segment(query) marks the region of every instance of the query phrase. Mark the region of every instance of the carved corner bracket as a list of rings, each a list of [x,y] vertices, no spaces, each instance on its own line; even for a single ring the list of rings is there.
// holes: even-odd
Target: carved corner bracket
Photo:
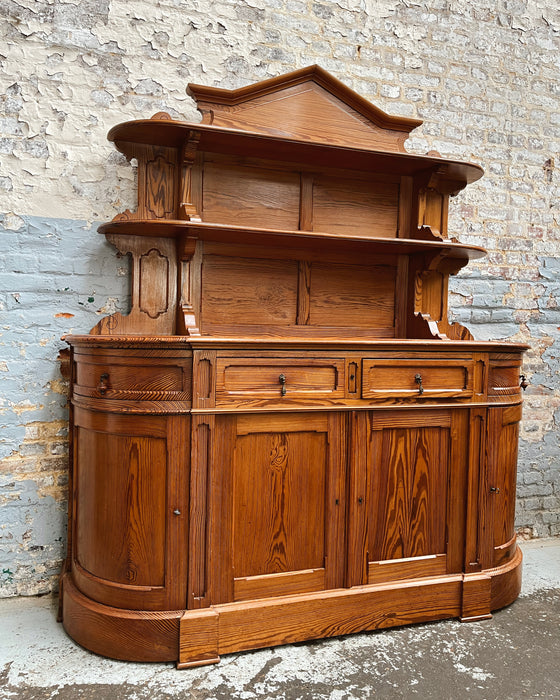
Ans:
[[[467,264],[468,260],[449,257],[449,251],[445,249],[436,254],[425,264],[413,266],[412,276],[413,294],[413,315],[415,319],[425,326],[429,337],[453,340],[472,340],[473,336],[467,328],[458,323],[450,323],[448,319],[448,281],[450,275],[454,275]]]
[[[180,187],[179,197],[178,218],[182,220],[200,222],[201,220],[201,174],[200,169],[194,168],[201,134],[197,131],[191,130],[181,148],[179,159],[181,171],[179,187]]]
[[[178,279],[179,299],[177,310],[177,332],[190,336],[200,336],[200,307],[201,303],[200,292],[200,282],[202,258],[202,243],[191,237],[183,236],[177,240]]]
[[[90,332],[94,335],[169,335],[175,332],[175,313],[177,294],[177,263],[175,243],[172,239],[130,235],[106,234],[107,240],[114,245],[122,255],[130,254],[132,258],[131,273],[131,308],[128,316],[117,312],[100,320]]]

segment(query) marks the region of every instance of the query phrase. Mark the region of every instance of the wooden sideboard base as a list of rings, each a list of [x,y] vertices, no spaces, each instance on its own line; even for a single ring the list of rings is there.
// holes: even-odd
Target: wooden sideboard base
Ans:
[[[63,600],[63,626],[72,639],[85,648],[100,655],[115,659],[142,662],[164,662],[177,660],[177,642],[179,634],[179,624],[183,611],[143,611],[119,609],[100,604],[86,597],[76,588],[69,574],[65,574],[62,580]]]
[[[492,618],[491,611],[512,603],[519,594],[521,581],[522,555],[518,547],[512,559],[502,566],[475,574],[453,574],[305,594],[223,604],[199,610],[152,612],[146,611],[123,610],[99,604],[80,593],[67,573],[63,580],[64,591],[63,624],[69,635],[80,644],[93,652],[116,659],[136,661],[177,661],[177,668],[181,669],[217,663],[224,654],[373,630],[457,617],[465,623]]]
[[[511,559],[501,566],[475,574],[465,574],[463,589],[463,607],[460,622],[473,622],[492,618],[491,612],[511,604],[518,596],[521,590],[522,556],[521,549],[514,543],[513,555]]]
[[[517,454],[522,394],[528,383],[520,368],[525,344],[475,341],[466,327],[448,320],[448,279],[485,250],[456,242],[448,230],[449,198],[483,175],[478,165],[407,153],[403,143],[419,121],[389,116],[315,66],[236,90],[190,85],[204,121],[178,122],[164,113],[113,127],[109,137],[124,156],[137,162],[138,208],[122,212],[99,229],[122,255],[131,255],[131,310],[101,318],[89,335],[68,335],[70,390],[68,552],[61,589],[64,627],[79,644],[101,655],[135,661],[174,661],[181,668],[218,662],[222,654],[440,619],[482,620],[514,600],[520,589],[521,555],[516,549],[514,521]]]
[[[521,550],[517,545],[512,559],[501,566],[491,570],[491,610],[498,610],[512,603],[519,595],[521,590],[522,574],[522,554]]]

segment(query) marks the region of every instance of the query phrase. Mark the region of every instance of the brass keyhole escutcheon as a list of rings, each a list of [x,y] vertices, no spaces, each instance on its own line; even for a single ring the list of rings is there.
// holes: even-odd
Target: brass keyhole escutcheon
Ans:
[[[283,397],[285,396],[287,392],[286,385],[286,381],[287,381],[286,377],[282,372],[279,377],[279,381],[281,385],[281,396]]]

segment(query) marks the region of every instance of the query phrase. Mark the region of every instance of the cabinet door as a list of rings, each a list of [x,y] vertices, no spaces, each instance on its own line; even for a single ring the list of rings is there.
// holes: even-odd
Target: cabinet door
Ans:
[[[212,460],[211,479],[215,486],[210,505],[210,559],[208,573],[211,603],[260,598],[341,587],[344,580],[344,449],[344,417],[336,413],[294,414],[239,415],[235,417],[216,417],[216,435],[221,436]]]
[[[189,418],[150,415],[128,416],[77,409],[74,415],[74,451],[73,578],[82,592],[97,601],[110,606],[134,609],[163,610],[182,608],[186,597],[186,568],[183,553],[187,545],[188,491],[188,467],[181,456],[189,441]]]
[[[351,478],[348,583],[352,585],[436,575],[461,570],[464,538],[464,501],[461,497],[466,471],[467,411],[415,409],[373,412],[355,418],[361,426],[357,426]],[[365,436],[365,446],[359,439],[360,434]],[[359,468],[365,461],[365,469]]]
[[[488,486],[486,493],[489,505],[487,510],[490,523],[490,535],[493,554],[490,562],[490,566],[500,566],[513,556],[516,547],[515,538],[515,505],[518,445],[519,437],[519,422],[521,418],[521,405],[505,408],[492,408],[488,410]]]

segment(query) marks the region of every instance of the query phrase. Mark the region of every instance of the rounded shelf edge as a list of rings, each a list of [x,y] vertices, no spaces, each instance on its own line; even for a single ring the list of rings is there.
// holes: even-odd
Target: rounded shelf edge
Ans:
[[[286,241],[302,247],[311,247],[315,244],[339,246],[357,246],[397,253],[410,254],[441,250],[447,251],[446,257],[468,260],[477,259],[486,255],[486,250],[482,247],[454,242],[450,239],[441,239],[427,240],[408,238],[388,238],[361,236],[340,236],[326,232],[314,231],[270,229],[262,228],[237,226],[208,222],[197,222],[174,219],[128,219],[108,222],[98,226],[98,232],[104,235],[111,234],[173,238],[183,235],[209,241],[258,245],[285,245]]]

